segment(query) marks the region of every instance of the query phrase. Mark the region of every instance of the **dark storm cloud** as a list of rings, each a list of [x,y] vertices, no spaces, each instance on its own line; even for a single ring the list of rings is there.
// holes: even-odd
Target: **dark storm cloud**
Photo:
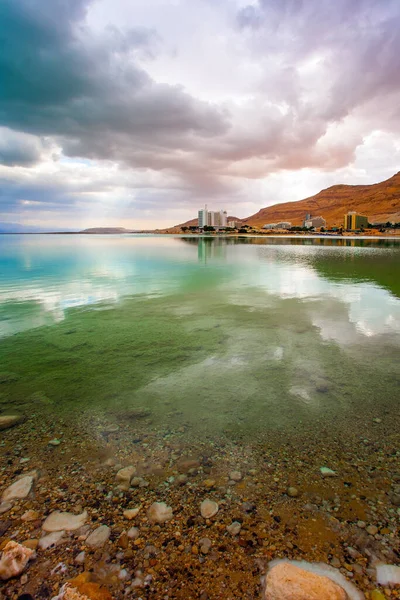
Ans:
[[[147,141],[170,148],[191,145],[190,133],[207,136],[224,131],[226,124],[221,111],[195,99],[178,87],[157,84],[133,61],[138,50],[151,54],[157,35],[140,27],[122,33],[110,26],[98,39],[87,32],[82,23],[88,1],[42,0],[4,0],[0,5],[0,19],[2,26],[0,37],[0,124],[41,135],[58,136],[67,150],[76,154],[121,159],[120,145],[129,146],[130,137],[142,144]]]

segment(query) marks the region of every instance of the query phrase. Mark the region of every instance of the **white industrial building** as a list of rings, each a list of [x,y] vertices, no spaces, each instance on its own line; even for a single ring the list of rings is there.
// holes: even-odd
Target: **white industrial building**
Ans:
[[[218,212],[216,211],[209,211],[205,205],[205,208],[198,211],[198,227],[203,228],[206,226],[211,226],[217,228],[223,228],[227,227],[227,212],[222,210]]]

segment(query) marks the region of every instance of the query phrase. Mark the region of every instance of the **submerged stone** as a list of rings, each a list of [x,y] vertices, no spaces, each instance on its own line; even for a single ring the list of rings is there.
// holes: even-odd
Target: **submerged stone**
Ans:
[[[5,430],[13,427],[17,425],[22,423],[24,420],[23,416],[17,415],[1,415],[0,418],[0,430]]]
[[[87,512],[85,511],[79,515],[75,515],[71,513],[65,512],[55,511],[50,514],[42,525],[42,529],[49,532],[66,530],[67,531],[72,531],[80,528],[86,522],[87,516]]]
[[[27,497],[31,490],[34,478],[31,476],[25,476],[18,480],[12,484],[3,492],[2,499],[3,502],[8,501],[14,499],[22,499]]]
[[[105,525],[101,525],[90,534],[86,540],[87,545],[93,548],[99,548],[103,546],[108,540],[110,536],[111,532],[110,528]]]
[[[206,519],[210,519],[211,518],[217,514],[219,509],[218,504],[214,501],[207,499],[201,503],[200,508],[201,515]]]
[[[149,520],[155,523],[163,523],[173,518],[173,513],[172,508],[168,506],[163,502],[154,502],[150,507],[147,513]]]
[[[315,574],[300,568],[287,562],[280,562],[271,569],[267,575],[264,599],[267,600],[347,600],[347,594],[341,587],[327,577]]]
[[[35,555],[34,551],[20,544],[10,540],[5,546],[0,561],[0,578],[4,581],[21,574],[25,568],[29,560],[31,560]]]
[[[41,538],[38,545],[40,549],[44,550],[48,548],[57,544],[61,539],[64,536],[65,532],[64,530],[61,531],[53,532]]]

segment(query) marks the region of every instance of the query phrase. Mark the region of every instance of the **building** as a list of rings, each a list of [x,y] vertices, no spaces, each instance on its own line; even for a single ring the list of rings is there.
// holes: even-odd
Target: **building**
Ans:
[[[350,211],[344,217],[344,230],[357,230],[368,227],[368,217],[358,214],[354,211]]]
[[[240,223],[236,221],[235,221],[232,220],[227,222],[227,227],[234,228],[238,228],[240,225]]]
[[[216,211],[208,211],[206,204],[205,208],[198,211],[198,227],[203,228],[206,226],[211,226],[217,228],[222,228],[227,227],[227,212],[222,210],[218,212]]]
[[[306,215],[306,218],[303,223],[303,227],[310,228],[317,228],[326,227],[326,221],[323,217],[319,216],[315,217],[311,217],[310,215]]]
[[[275,223],[265,224],[263,227],[263,229],[290,229],[292,226],[293,225],[289,222],[278,222],[280,223]]]

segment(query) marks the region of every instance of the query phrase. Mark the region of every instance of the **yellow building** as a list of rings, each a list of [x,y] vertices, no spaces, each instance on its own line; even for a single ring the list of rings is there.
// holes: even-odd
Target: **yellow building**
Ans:
[[[352,211],[347,213],[344,217],[344,230],[358,230],[362,228],[368,228],[368,217],[356,213],[356,212]]]

